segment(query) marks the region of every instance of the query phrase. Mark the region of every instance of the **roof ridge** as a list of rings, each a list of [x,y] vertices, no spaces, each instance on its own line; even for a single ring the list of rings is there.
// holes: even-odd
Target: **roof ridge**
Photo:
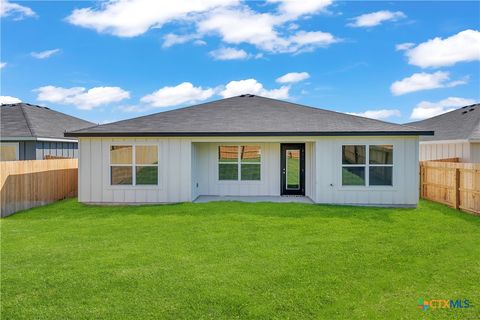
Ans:
[[[468,136],[469,140],[474,132],[475,131],[480,127],[480,117],[478,117],[477,120],[477,124],[474,126],[473,127]],[[475,106],[480,107],[480,104],[475,104],[467,106],[468,107],[473,107]]]
[[[310,106],[305,105],[292,102],[284,100],[275,99],[267,97],[261,96],[254,96],[259,98],[266,99],[276,101],[280,101],[286,103],[296,106],[305,108],[310,109],[319,110],[331,113],[339,114],[353,118],[361,118],[369,120],[376,122],[392,125],[396,125],[409,128],[414,128],[415,130],[415,127],[410,126],[403,124],[394,123],[366,117],[362,116],[354,115],[343,112],[336,111]]]
[[[32,127],[32,124],[23,107],[24,107],[24,104],[22,103],[20,103],[20,108],[25,119],[27,124],[27,126],[32,136],[32,137],[36,137],[36,133],[35,135],[34,131]]]
[[[448,112],[442,113],[429,118],[424,119],[410,122],[406,124],[423,122],[429,120],[438,118],[446,116],[461,109],[467,108],[470,107],[480,106],[480,103],[475,103],[473,104],[468,105],[461,107],[459,107],[455,109]]]

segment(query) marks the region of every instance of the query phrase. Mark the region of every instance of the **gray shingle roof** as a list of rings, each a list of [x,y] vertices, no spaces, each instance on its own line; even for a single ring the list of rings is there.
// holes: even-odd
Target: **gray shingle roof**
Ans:
[[[0,106],[0,133],[2,138],[9,137],[20,137],[53,138],[64,138],[64,132],[76,130],[88,127],[94,126],[95,124],[81,119],[58,112],[45,107],[38,106],[24,103],[17,103],[15,104],[5,104]]]
[[[474,104],[457,109],[425,120],[410,123],[406,124],[412,126],[425,130],[435,130],[435,136],[421,137],[421,141],[450,140],[466,140],[471,139],[473,140],[480,139],[480,104]]]
[[[411,127],[340,113],[252,95],[239,96],[159,113],[103,125],[67,133],[66,136],[222,136],[246,136],[289,135],[391,135],[395,134],[406,135],[428,134]]]

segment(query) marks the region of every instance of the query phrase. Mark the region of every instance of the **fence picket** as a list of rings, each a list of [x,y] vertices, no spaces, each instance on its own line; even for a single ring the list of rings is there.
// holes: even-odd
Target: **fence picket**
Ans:
[[[421,191],[420,194],[421,198],[445,204],[454,208],[476,214],[480,214],[480,190],[477,180],[480,179],[480,164],[468,163],[458,163],[455,159],[445,159],[441,161],[421,161],[420,166]]]
[[[73,197],[77,195],[77,191],[78,159],[56,159],[54,160],[36,160],[0,162],[0,178],[1,192],[0,196],[1,210],[1,217],[7,216],[15,212],[60,200],[69,197]]]

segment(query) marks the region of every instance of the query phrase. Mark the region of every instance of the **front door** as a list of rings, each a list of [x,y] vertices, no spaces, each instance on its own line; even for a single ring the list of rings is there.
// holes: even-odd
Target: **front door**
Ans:
[[[305,144],[281,144],[281,195],[305,195]]]

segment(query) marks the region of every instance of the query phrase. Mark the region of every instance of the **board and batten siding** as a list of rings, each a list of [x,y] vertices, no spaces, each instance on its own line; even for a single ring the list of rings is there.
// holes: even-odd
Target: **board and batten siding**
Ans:
[[[80,155],[79,164],[79,201],[90,203],[161,203],[191,201],[201,195],[260,196],[280,196],[280,146],[281,142],[296,143],[305,143],[306,195],[318,203],[371,205],[401,205],[414,206],[418,203],[419,181],[419,144],[418,137],[282,137],[251,137],[246,143],[238,138],[219,137],[206,139],[187,138],[79,138]],[[342,145],[368,145],[392,144],[394,149],[393,170],[393,186],[341,186],[342,164]],[[135,144],[154,144],[158,146],[159,154],[159,186],[110,186],[110,175],[109,150],[111,145],[132,145]],[[261,172],[262,181],[218,181],[218,145],[260,145],[262,152]]]
[[[215,142],[210,143],[206,142],[193,143],[193,149],[192,153],[196,159],[193,165],[192,175],[192,179],[194,187],[192,193],[194,198],[200,195],[243,196],[279,196],[281,187],[280,184],[280,142],[258,142],[252,141],[248,142],[234,141],[221,143]],[[218,147],[222,145],[243,145],[260,146],[261,150],[261,181],[220,181],[218,178]],[[315,165],[313,149],[313,142],[307,142],[305,149],[306,184],[305,186],[306,196],[312,197],[314,195]]]
[[[441,143],[437,142],[420,142],[420,161],[435,160],[445,159],[450,158],[459,158],[461,162],[473,162],[471,158],[471,154],[472,152],[470,143],[466,141],[460,141],[456,142]]]
[[[224,143],[194,143],[197,163],[194,184],[198,183],[198,191],[194,194],[201,195],[240,196],[275,196],[280,194],[280,143],[240,142],[226,142]],[[261,181],[220,181],[218,178],[218,147],[221,145],[245,145],[260,146],[261,150]]]
[[[190,139],[164,138],[160,139],[152,138],[79,138],[80,155],[79,162],[79,201],[89,203],[166,203],[191,201],[191,143]],[[110,155],[109,150],[111,145],[135,145],[157,145],[159,154],[159,177],[157,186],[111,186],[110,181]]]
[[[321,138],[316,141],[316,163],[317,173],[316,196],[313,200],[318,203],[377,205],[402,205],[413,206],[417,204],[419,195],[419,170],[418,137],[355,137],[349,138],[333,137],[331,138]],[[342,145],[393,145],[393,186],[342,186]]]

